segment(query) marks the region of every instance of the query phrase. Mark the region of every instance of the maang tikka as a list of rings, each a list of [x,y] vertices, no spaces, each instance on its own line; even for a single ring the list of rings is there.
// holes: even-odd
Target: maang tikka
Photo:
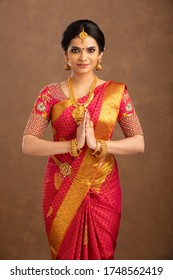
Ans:
[[[85,33],[84,27],[80,33],[79,34],[79,38],[82,40],[82,44],[87,37],[88,37],[88,33],[86,31]]]

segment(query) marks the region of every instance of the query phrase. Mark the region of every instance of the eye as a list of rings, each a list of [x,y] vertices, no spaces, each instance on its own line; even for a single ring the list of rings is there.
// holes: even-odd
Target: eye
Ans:
[[[75,48],[74,48],[70,50],[72,51],[70,52],[75,53],[79,53],[79,49]]]
[[[95,52],[95,48],[89,48],[88,51],[88,53],[92,53]]]

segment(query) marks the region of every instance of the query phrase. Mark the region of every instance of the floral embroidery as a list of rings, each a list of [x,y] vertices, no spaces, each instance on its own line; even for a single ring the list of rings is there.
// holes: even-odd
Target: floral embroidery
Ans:
[[[143,134],[141,126],[138,118],[136,114],[135,109],[133,105],[133,103],[129,95],[127,90],[125,88],[124,93],[121,102],[119,111],[118,120],[118,121],[123,132],[125,137],[131,137],[138,134]]]
[[[39,102],[41,103],[38,103],[37,108],[38,111],[43,112],[45,111],[46,107],[43,102]]]
[[[32,113],[37,114],[49,120],[50,118],[51,110],[53,103],[53,97],[52,97],[50,92],[49,91],[49,86],[46,86],[46,87],[42,89],[34,105]]]
[[[132,111],[133,109],[132,104],[130,102],[128,103],[127,104],[125,107],[126,112],[128,113]]]
[[[125,88],[124,92],[120,106],[118,118],[119,123],[123,118],[125,118],[136,114],[135,111],[132,100],[131,99],[126,89]]]

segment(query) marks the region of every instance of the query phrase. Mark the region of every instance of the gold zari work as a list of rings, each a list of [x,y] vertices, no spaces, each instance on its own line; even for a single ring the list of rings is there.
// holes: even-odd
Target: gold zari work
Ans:
[[[53,212],[53,207],[51,205],[50,207],[47,214],[47,218],[50,217]]]
[[[64,177],[71,174],[71,167],[66,161],[65,163],[61,163],[60,166],[60,174]]]
[[[77,212],[89,191],[93,188],[99,192],[101,186],[107,177],[113,169],[114,160],[113,156],[107,158],[105,164],[101,165],[98,164],[101,160],[91,154],[91,150],[87,149],[84,157],[79,168],[76,174],[73,178],[72,183],[62,202],[57,211],[52,223],[51,229],[49,235],[49,241],[53,259],[56,259],[59,252],[60,247],[64,239],[68,229],[72,222]],[[105,93],[103,103],[97,124],[95,130],[97,139],[101,139],[108,140],[112,132],[113,127],[116,122],[119,110],[118,111],[119,106],[122,96],[125,85],[119,84],[111,84],[109,88]],[[87,245],[87,235],[85,235],[84,242]],[[110,113],[106,118],[105,122],[105,117],[108,111]],[[87,226],[84,231],[87,234]],[[73,170],[71,175],[73,174],[74,170]]]
[[[60,169],[60,173],[63,177],[67,176],[71,174],[71,170],[72,168],[69,163],[65,162],[66,163],[62,163],[54,156],[52,156],[52,158],[59,168]]]

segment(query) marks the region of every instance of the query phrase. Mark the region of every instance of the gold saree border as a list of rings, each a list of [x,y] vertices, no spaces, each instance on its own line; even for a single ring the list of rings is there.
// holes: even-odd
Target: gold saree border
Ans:
[[[125,84],[115,82],[111,81],[104,94],[104,98],[102,107],[101,108],[99,119],[95,129],[95,135],[97,139],[106,140],[108,140],[116,123],[117,118],[119,111],[120,102],[122,98],[125,87]]]
[[[85,155],[77,173],[76,177],[80,179],[77,181],[82,183],[81,184],[77,183],[75,179],[72,183],[69,190],[61,204],[56,214],[52,223],[49,239],[50,247],[53,259],[56,259],[59,249],[70,225],[76,214],[81,204],[88,192],[92,184],[95,184],[95,190],[99,178],[97,178],[95,183],[94,180],[97,173],[96,170],[98,166],[99,159],[93,156],[89,148],[87,148]],[[95,130],[96,138],[108,140],[117,118],[119,106],[125,86],[125,84],[120,84],[111,82],[104,92],[104,96],[99,118]],[[57,117],[61,115],[61,114],[71,103],[66,100],[61,106],[57,105],[54,109],[53,114],[53,123]],[[86,178],[83,183],[80,180],[82,177]],[[110,164],[108,169],[112,169],[112,164]],[[105,179],[108,174],[105,171]],[[106,113],[109,112],[109,114]]]
[[[68,98],[67,100],[61,101],[57,103],[53,106],[51,117],[51,120],[52,126],[56,120],[57,119],[58,119],[61,114],[62,114],[64,110],[68,108],[68,107],[72,105],[70,100]]]
[[[87,168],[87,166],[89,167],[93,166],[97,167],[97,160],[93,157],[91,157],[91,153],[89,149],[87,149],[85,156],[79,169],[78,172],[77,176],[81,174],[85,179],[86,177],[85,183],[81,182],[81,184],[77,183],[77,185],[75,180],[73,181],[69,190],[67,194],[61,204],[59,208],[53,221],[50,233],[49,240],[53,259],[56,259],[57,254],[68,228],[72,221],[83,200],[85,197],[92,183],[93,174],[89,168]],[[56,256],[55,254],[56,251]]]

